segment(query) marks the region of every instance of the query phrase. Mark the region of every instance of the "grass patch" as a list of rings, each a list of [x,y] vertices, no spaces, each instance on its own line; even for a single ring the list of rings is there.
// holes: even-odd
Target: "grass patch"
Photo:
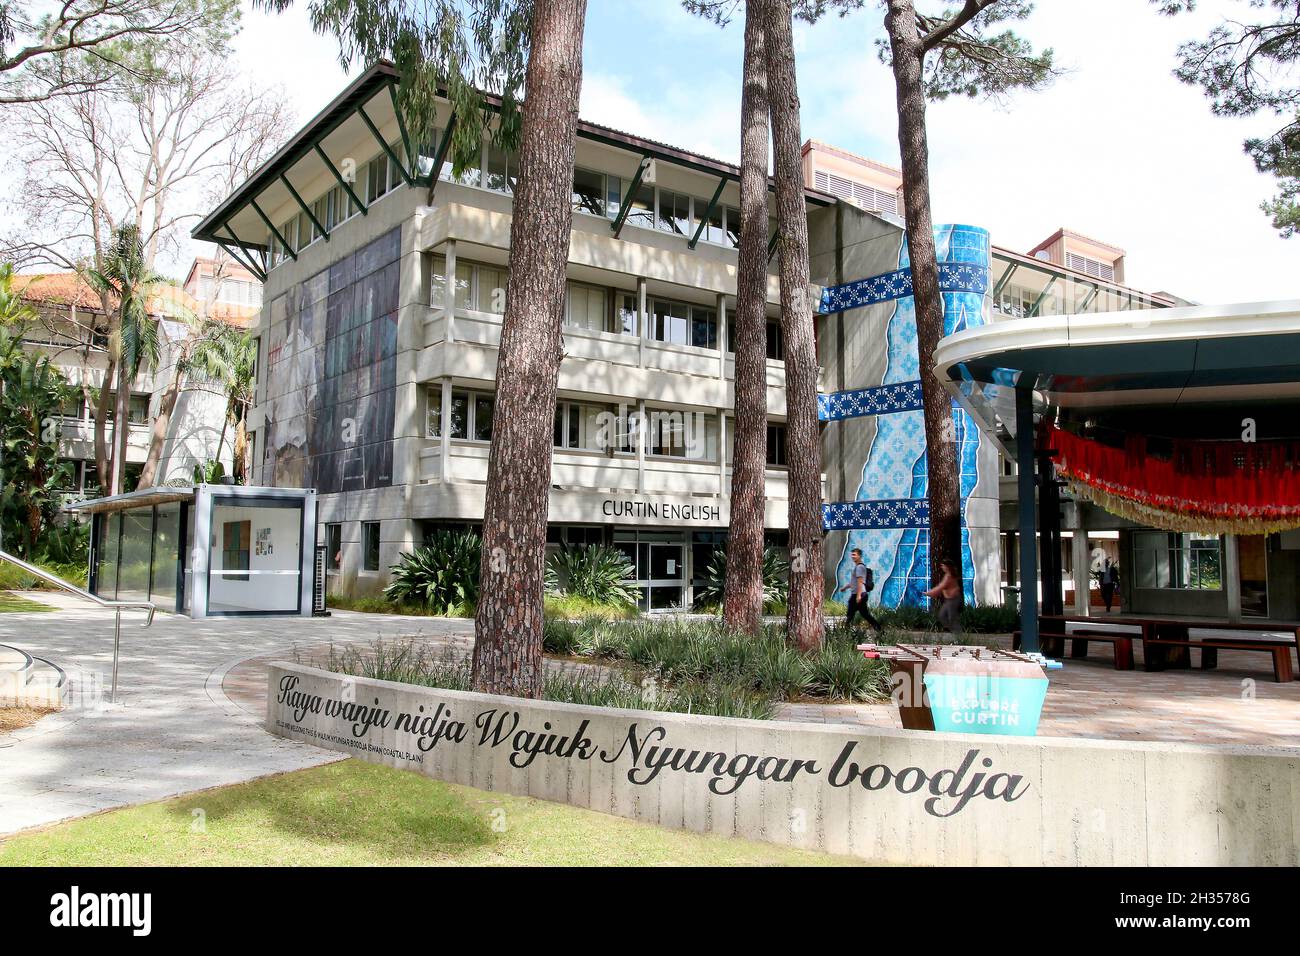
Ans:
[[[32,600],[6,591],[0,591],[0,613],[11,612],[47,612],[55,609],[51,606],[41,602]]]
[[[0,842],[0,866],[126,866],[261,865],[330,866],[351,865],[540,866],[753,865],[854,865],[854,860],[744,840],[672,830],[555,803],[476,790],[432,780],[414,773],[350,760],[90,817]]]
[[[0,561],[0,590],[58,590],[55,586],[37,577],[6,561]],[[49,573],[79,587],[86,587],[88,574],[85,562],[61,563],[42,560],[27,559],[32,563]]]
[[[22,707],[0,707],[0,733],[7,733],[31,726],[44,717],[56,711],[52,708],[20,706]]]
[[[555,594],[549,593],[544,596],[544,616],[548,619],[561,619],[574,620],[592,618],[598,618],[608,620],[631,619],[637,617],[639,612],[635,606],[595,602],[574,594]]]

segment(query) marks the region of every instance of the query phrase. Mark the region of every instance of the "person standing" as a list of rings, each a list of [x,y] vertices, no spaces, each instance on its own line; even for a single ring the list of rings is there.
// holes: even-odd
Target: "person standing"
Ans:
[[[1107,557],[1100,572],[1100,591],[1107,613],[1111,612],[1114,598],[1119,582],[1117,566]]]
[[[955,636],[961,634],[962,591],[955,566],[950,560],[945,559],[940,562],[941,578],[937,585],[925,592],[926,597],[939,598],[942,602],[937,615],[939,622]]]
[[[846,627],[852,627],[855,614],[861,616],[878,634],[882,632],[882,628],[870,611],[868,596],[874,588],[874,576],[872,570],[864,564],[861,548],[853,548],[850,553],[853,564],[848,585],[837,589],[841,592],[850,590],[846,620]]]

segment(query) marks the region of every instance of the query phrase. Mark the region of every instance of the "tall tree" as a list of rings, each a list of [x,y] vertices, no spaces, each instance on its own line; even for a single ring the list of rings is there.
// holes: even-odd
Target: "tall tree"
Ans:
[[[1210,99],[1212,112],[1221,116],[1243,117],[1264,113],[1285,118],[1285,125],[1266,137],[1248,139],[1243,146],[1259,171],[1277,177],[1280,193],[1260,205],[1284,238],[1290,238],[1300,230],[1300,81],[1300,0],[1252,0],[1250,6],[1259,11],[1274,10],[1273,18],[1253,23],[1224,18],[1204,39],[1183,44],[1178,51],[1180,63],[1174,74],[1183,82],[1200,87]],[[1151,0],[1169,15],[1195,10],[1195,0]]]
[[[109,481],[110,496],[123,493],[129,430],[129,401],[134,380],[140,371],[156,364],[159,354],[158,321],[150,312],[149,305],[157,290],[167,280],[150,269],[139,230],[133,225],[125,225],[115,231],[112,246],[100,269],[88,270],[88,278],[97,290],[112,297],[117,303],[115,329],[110,338],[110,355],[116,370],[116,384],[112,454]]]
[[[792,6],[790,0],[765,0],[763,26],[772,131],[776,199],[782,318],[785,355],[789,484],[790,582],[786,634],[802,648],[811,649],[820,645],[824,632],[822,543],[823,531],[820,438],[817,410],[818,370],[810,279],[807,216],[801,160],[802,143],[793,38]]]
[[[478,86],[498,94],[496,141],[508,148],[518,143],[519,171],[511,228],[511,262],[498,356],[496,406],[488,470],[472,681],[475,690],[534,697],[542,690],[542,612],[545,542],[550,482],[556,384],[561,354],[565,276],[571,226],[571,195],[586,2],[579,0],[312,0],[308,5],[315,28],[340,36],[343,61],[392,55],[400,75],[399,104],[422,137],[433,128],[439,89],[445,90],[457,117],[453,146],[458,163],[472,157],[491,124]],[[520,119],[517,98],[526,84],[527,106]],[[273,9],[283,9],[293,0],[259,0]]]
[[[222,428],[214,457],[219,462],[228,426],[234,424],[236,432],[232,454],[232,473],[238,483],[245,483],[247,474],[246,449],[246,420],[253,398],[256,345],[252,333],[218,320],[208,320],[203,323],[187,359],[185,371],[199,375],[208,383],[221,389],[227,399]],[[141,487],[146,485],[142,476]]]
[[[106,86],[126,73],[142,80],[150,71],[136,56],[140,46],[155,45],[175,46],[202,43],[215,53],[238,29],[238,4],[233,0],[64,0],[54,3],[13,2],[0,2],[0,105],[35,102],[86,93]]]
[[[762,0],[746,0],[741,109],[740,201],[741,225],[738,253],[736,307],[733,319],[735,347],[734,376],[734,430],[729,528],[723,616],[726,625],[737,632],[756,634],[760,629],[764,595],[763,583],[767,410],[766,334],[769,117]]]
[[[940,290],[931,209],[925,98],[943,99],[951,94],[997,96],[1016,88],[1038,88],[1052,77],[1052,50],[1035,56],[1027,43],[1008,30],[990,37],[985,28],[1010,20],[1023,20],[1033,10],[1030,0],[966,0],[961,8],[935,17],[917,12],[912,0],[886,0],[885,29],[888,40],[878,42],[882,60],[892,66],[895,83],[909,257],[912,276],[927,453],[930,565],[936,579],[941,573],[939,562],[948,560],[961,569],[961,503],[952,404],[949,395],[933,373],[935,347],[944,334],[944,305]]]
[[[209,55],[209,42],[187,46],[137,48],[131,62],[149,64],[92,90],[13,108],[8,112],[15,144],[11,164],[20,186],[8,204],[23,225],[0,242],[0,255],[30,266],[48,265],[67,270],[102,269],[118,228],[130,224],[141,233],[146,267],[153,271],[159,259],[179,254],[184,226],[206,205],[221,197],[220,188],[247,176],[290,131],[290,114],[274,90],[260,90],[242,82],[223,57]],[[94,448],[101,486],[111,486],[110,453],[104,433],[111,382],[117,377],[117,367],[109,364],[97,404]],[[101,316],[108,316],[109,328],[84,329],[87,344],[103,334],[115,335],[117,306],[106,286],[101,286]],[[87,347],[82,353],[82,381],[88,383],[100,351]]]
[[[572,218],[571,201],[586,0],[534,0],[527,75],[528,94],[522,127],[519,182],[515,197],[511,230],[511,260],[497,369],[496,411],[488,468],[480,585],[473,664],[473,686],[480,691],[536,697],[542,692],[543,581],[556,389],[562,342],[566,267]]]

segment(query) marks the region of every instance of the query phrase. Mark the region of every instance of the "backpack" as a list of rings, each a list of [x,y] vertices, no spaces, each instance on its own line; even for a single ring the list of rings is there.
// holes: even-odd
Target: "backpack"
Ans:
[[[864,585],[864,590],[867,594],[874,590],[874,575],[872,570],[869,566],[865,568]]]

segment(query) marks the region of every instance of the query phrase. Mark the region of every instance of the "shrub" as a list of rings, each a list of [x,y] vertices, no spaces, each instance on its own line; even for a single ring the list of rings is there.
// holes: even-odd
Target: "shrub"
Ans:
[[[852,645],[837,641],[829,641],[807,659],[810,673],[809,687],[817,695],[846,701],[867,700],[882,700],[888,698],[887,667],[880,660],[868,661]]]
[[[544,597],[544,616],[548,618],[575,620],[596,618],[609,620],[632,618],[637,616],[636,606],[621,604],[617,605],[599,604],[574,595],[551,593],[546,593]]]
[[[390,567],[392,580],[383,593],[395,603],[418,605],[435,614],[464,614],[475,606],[478,601],[481,541],[473,532],[439,531],[413,552],[400,554],[397,564]]]
[[[795,699],[805,694],[812,680],[808,660],[796,649],[783,643],[764,642],[757,657],[754,676],[757,688],[780,699]]]
[[[639,589],[629,580],[635,578],[635,571],[626,554],[615,548],[602,545],[575,547],[564,546],[551,559],[547,566],[546,585],[548,592],[569,594],[598,605],[634,608],[639,600]]]
[[[52,565],[85,567],[88,560],[90,529],[89,524],[74,520],[62,525],[53,525],[44,530],[34,548],[35,562],[44,567]]]
[[[788,565],[782,561],[774,549],[768,548],[764,550],[762,578],[763,576],[764,613],[778,613],[778,609],[783,608],[788,600]],[[727,558],[725,548],[718,548],[714,552],[704,574],[704,583],[696,588],[695,609],[720,608],[724,603]]]
[[[929,631],[938,629],[937,619],[928,609],[916,606],[904,605],[894,608],[873,608],[873,614],[885,629],[917,631]]]
[[[1009,633],[1019,628],[1019,614],[1015,608],[1002,605],[977,605],[964,608],[961,615],[961,622],[964,631],[983,634],[996,633]]]
[[[543,650],[548,653],[567,656],[575,654],[579,648],[582,623],[561,617],[543,617]]]

